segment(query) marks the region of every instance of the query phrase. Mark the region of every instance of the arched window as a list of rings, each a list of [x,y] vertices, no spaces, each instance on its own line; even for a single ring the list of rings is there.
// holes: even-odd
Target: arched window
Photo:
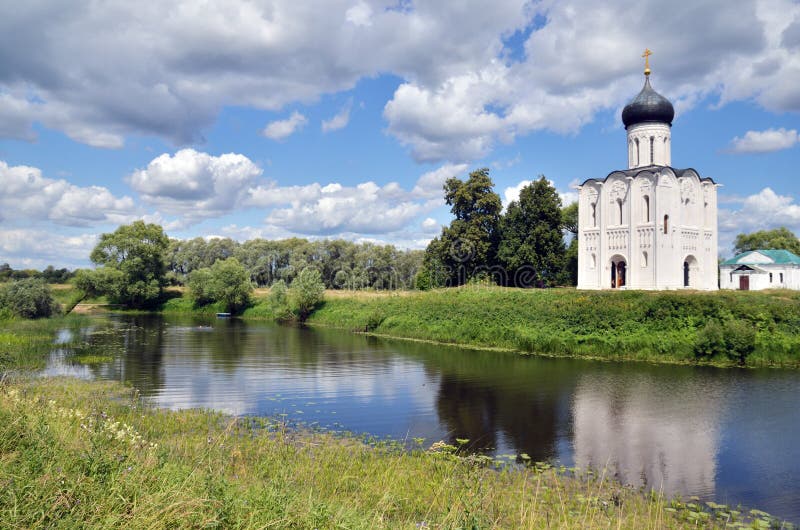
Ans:
[[[591,254],[590,268],[593,269],[596,267],[596,256],[595,254]]]
[[[645,222],[650,222],[650,202],[649,197],[650,196],[646,195],[643,198],[643,217]]]
[[[654,137],[650,136],[650,165],[654,165]]]
[[[648,264],[647,259],[648,261],[648,256],[646,251],[644,252],[642,252],[642,267],[645,268],[646,268]]]
[[[623,224],[623,204],[622,199],[617,199],[618,211],[618,217],[619,221],[618,224],[621,225]]]
[[[639,166],[640,164],[640,150],[639,139],[637,138],[634,140],[635,144],[635,166]]]
[[[597,226],[596,217],[596,203],[591,203],[591,223],[592,227],[596,227]]]
[[[664,234],[668,234],[669,226],[669,216],[667,215],[664,216],[663,227],[663,232]]]

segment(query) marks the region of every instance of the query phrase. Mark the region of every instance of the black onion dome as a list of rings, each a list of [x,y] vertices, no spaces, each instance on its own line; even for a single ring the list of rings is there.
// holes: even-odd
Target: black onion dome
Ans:
[[[622,114],[622,120],[626,129],[632,125],[645,122],[653,122],[666,123],[671,126],[674,115],[674,108],[670,101],[652,89],[649,80],[649,76],[646,76],[645,84],[639,94],[629,103],[624,108]]]

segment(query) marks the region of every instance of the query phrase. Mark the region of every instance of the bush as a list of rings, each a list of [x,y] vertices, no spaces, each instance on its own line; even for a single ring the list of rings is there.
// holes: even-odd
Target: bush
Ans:
[[[723,326],[716,320],[709,320],[703,328],[699,330],[696,337],[694,349],[697,357],[707,358],[711,358],[725,353],[725,340]]]
[[[190,295],[197,305],[202,305],[212,302],[222,302],[228,311],[236,311],[246,306],[250,300],[250,295],[253,289],[249,275],[246,270],[236,258],[229,258],[225,260],[218,260],[209,268],[198,269],[190,274],[189,281]]]
[[[292,283],[290,291],[290,296],[294,310],[300,321],[304,321],[322,300],[325,288],[320,272],[316,268],[306,267],[299,274]]]
[[[742,320],[730,320],[722,324],[716,320],[710,320],[697,334],[695,342],[695,354],[699,357],[710,358],[723,355],[740,364],[745,364],[746,358],[755,351],[756,331],[752,325]]]
[[[726,353],[729,358],[743,365],[748,357],[755,349],[756,332],[753,326],[745,321],[737,320],[733,320],[726,323],[725,328],[725,333]]]
[[[274,316],[277,320],[291,320],[293,316],[289,305],[288,292],[288,288],[283,280],[278,280],[271,286],[268,296],[268,302]]]
[[[59,312],[59,307],[52,295],[50,288],[43,280],[31,278],[12,282],[3,287],[0,291],[0,306],[17,316],[25,318],[33,318],[48,317],[55,313]]]

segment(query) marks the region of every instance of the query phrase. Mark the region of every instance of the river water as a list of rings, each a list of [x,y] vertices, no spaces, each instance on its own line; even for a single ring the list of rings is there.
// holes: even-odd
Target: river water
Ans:
[[[800,521],[800,371],[740,370],[540,358],[362,336],[341,331],[283,326],[271,323],[235,320],[112,315],[86,318],[59,333],[61,341],[82,340],[81,351],[111,356],[110,361],[89,367],[75,362],[73,350],[58,346],[51,355],[45,374],[128,381],[157,406],[175,409],[202,407],[237,415],[280,416],[291,422],[397,439],[425,438],[425,445],[441,440],[469,439],[471,448],[497,455],[527,453],[533,460],[558,462],[568,466],[607,468],[619,481],[675,494],[758,508],[794,522]]]

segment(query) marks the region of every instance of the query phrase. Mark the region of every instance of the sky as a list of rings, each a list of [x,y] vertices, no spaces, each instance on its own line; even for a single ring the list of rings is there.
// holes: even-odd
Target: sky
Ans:
[[[514,199],[521,186],[542,174],[553,182],[565,203],[575,199],[575,184],[627,167],[626,135],[620,117],[622,107],[639,92],[644,81],[642,51],[650,48],[651,85],[674,103],[672,166],[693,168],[720,183],[720,255],[728,256],[737,233],[783,226],[800,233],[800,136],[800,3],[784,0],[662,2],[655,0],[485,0],[391,0],[143,2],[77,0],[65,3],[30,0],[0,5],[0,261],[15,268],[84,267],[99,235],[138,219],[161,224],[170,237],[333,238],[391,243],[403,248],[422,248],[452,219],[442,197],[442,182],[486,166],[504,203]]]

